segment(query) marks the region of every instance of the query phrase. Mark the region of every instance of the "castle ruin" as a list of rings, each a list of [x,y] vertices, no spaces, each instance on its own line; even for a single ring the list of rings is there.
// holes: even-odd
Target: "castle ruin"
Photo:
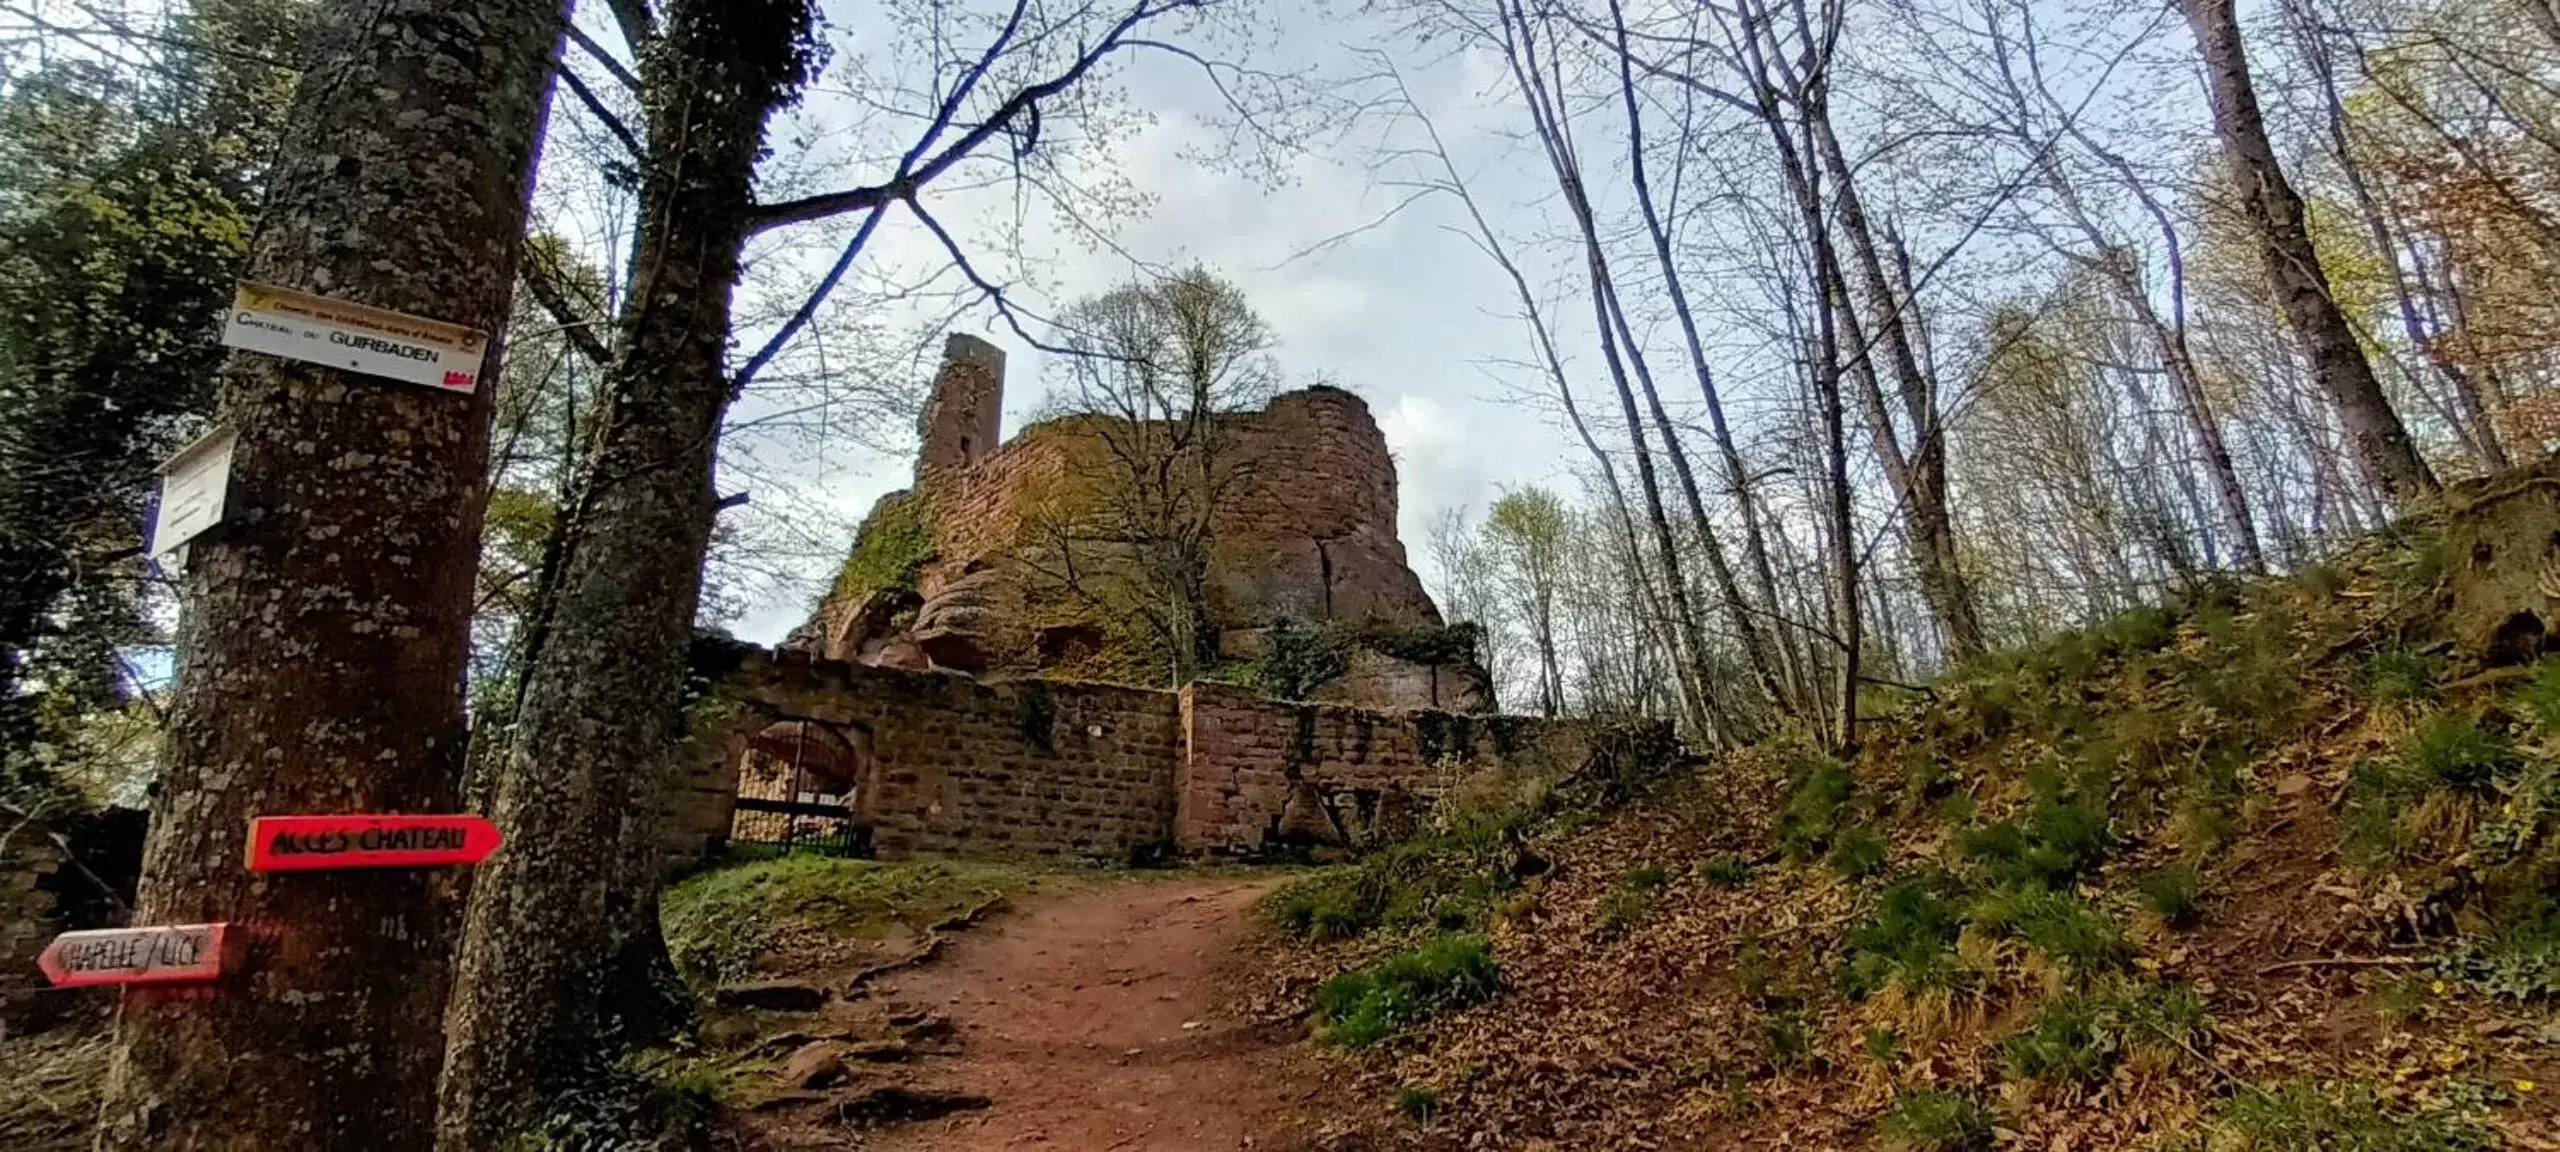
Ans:
[[[1563,776],[1590,762],[1605,739],[1671,746],[1668,727],[1497,716],[1468,629],[1445,627],[1396,538],[1396,472],[1381,432],[1358,396],[1329,386],[1284,393],[1259,410],[1219,415],[1221,439],[1239,469],[1208,515],[1207,609],[1222,667],[1177,688],[1107,682],[1132,663],[1130,638],[1092,598],[1061,594],[1052,524],[1092,496],[1092,453],[1109,417],[1076,415],[1041,422],[1001,441],[1004,354],[984,340],[953,335],[921,422],[922,444],[911,489],[885,497],[867,518],[844,570],[808,621],[777,650],[707,641],[693,663],[713,689],[699,705],[683,771],[661,822],[669,856],[686,860],[743,840],[878,855],[1040,855],[1113,862],[1182,857],[1239,857],[1382,842],[1404,834],[1458,780],[1492,770]],[[1236,682],[1289,645],[1322,655],[1298,699],[1277,699]],[[1076,561],[1095,566],[1127,562],[1106,548]]]
[[[1144,681],[1143,643],[1096,596],[1070,594],[1063,572],[1128,563],[1125,546],[1090,539],[1062,545],[1063,525],[1110,495],[1108,416],[1076,415],[1040,422],[1000,442],[1005,355],[983,339],[954,334],[920,423],[922,443],[911,488],[884,498],[867,519],[843,575],[790,644],[825,658],[909,669],[943,668],[978,675],[1062,675],[1075,678]],[[1256,659],[1273,628],[1313,629],[1342,639],[1344,667],[1310,694],[1316,699],[1373,707],[1488,711],[1490,688],[1463,638],[1441,643],[1442,617],[1408,565],[1397,531],[1397,475],[1383,435],[1359,396],[1322,386],[1281,394],[1260,410],[1219,415],[1222,468],[1230,472],[1208,514],[1207,611],[1221,659],[1242,663]]]

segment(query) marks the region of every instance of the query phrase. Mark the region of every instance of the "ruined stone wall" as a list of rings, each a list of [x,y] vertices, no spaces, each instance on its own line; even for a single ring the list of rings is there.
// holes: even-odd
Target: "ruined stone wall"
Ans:
[[[741,647],[723,699],[697,733],[689,771],[662,823],[670,852],[689,856],[725,834],[745,737],[780,719],[809,719],[831,725],[851,743],[862,763],[859,812],[871,827],[881,856],[1015,854],[1118,861],[1165,846],[1171,840],[1173,775],[1178,756],[1178,711],[1172,694],[1117,686],[1032,680],[985,682],[948,674],[872,667]]]
[[[1397,839],[1453,783],[1475,772],[1506,769],[1561,775],[1579,766],[1588,755],[1596,727],[1592,722],[1509,716],[1474,716],[1437,711],[1384,712],[1338,705],[1264,699],[1235,686],[1203,682],[1181,690],[1186,759],[1177,781],[1176,821],[1179,847],[1186,855],[1248,855],[1262,853],[1290,840],[1324,842],[1347,832],[1370,839]]]
[[[947,336],[943,363],[919,422],[920,441],[919,469],[967,467],[995,449],[1000,436],[1002,396],[1005,356],[1001,349],[982,339],[964,334]]]
[[[1350,392],[1320,386],[1282,395],[1261,412],[1236,416],[1233,432],[1241,477],[1213,519],[1212,585],[1222,598],[1256,620],[1284,614],[1311,620],[1440,622],[1440,616],[1411,569],[1397,534],[1397,478],[1389,449],[1365,402]]]
[[[1362,708],[1264,699],[1235,686],[1203,681],[1176,692],[1035,679],[995,681],[814,659],[806,652],[735,646],[720,650],[724,688],[699,711],[687,770],[662,818],[668,852],[681,859],[697,856],[727,836],[739,765],[754,734],[781,719],[807,719],[834,726],[860,763],[857,808],[880,855],[1036,855],[1119,863],[1169,847],[1192,856],[1257,856],[1291,843],[1388,840],[1418,821],[1450,782],[1474,772],[1502,767],[1562,775],[1584,762],[1595,730],[1589,722]]]
[[[1255,624],[1283,614],[1311,620],[1439,622],[1439,615],[1410,568],[1396,532],[1397,492],[1393,460],[1366,403],[1350,392],[1321,387],[1279,395],[1265,409],[1221,417],[1222,470],[1231,470],[1211,519],[1211,583],[1223,617]],[[1089,430],[1100,417],[1078,416],[1036,424],[966,467],[920,467],[916,490],[931,509],[938,554],[919,588],[924,597],[972,567],[1041,545],[1023,531],[1045,501],[1057,507],[1106,498],[1116,468],[1103,441]]]
[[[60,927],[55,915],[55,898],[45,882],[64,864],[65,856],[36,829],[21,829],[0,848],[0,1029],[37,1017],[44,981],[36,960]]]

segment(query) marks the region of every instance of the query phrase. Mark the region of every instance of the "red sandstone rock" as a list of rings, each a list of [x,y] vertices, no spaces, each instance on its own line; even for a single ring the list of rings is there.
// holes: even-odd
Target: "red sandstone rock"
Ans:
[[[865,588],[830,597],[789,642],[827,658],[913,668],[920,657],[935,666],[977,673],[1031,673],[1094,656],[1092,606],[1057,583],[1060,564],[1043,529],[1107,471],[1093,415],[1043,421],[998,444],[1004,353],[979,339],[954,335],[919,426],[923,439],[912,495],[927,511],[934,553],[917,575],[915,592],[894,604]],[[1258,628],[1280,617],[1346,623],[1439,624],[1440,615],[1409,566],[1396,532],[1397,496],[1395,466],[1379,428],[1361,398],[1340,388],[1316,387],[1275,397],[1264,409],[1222,417],[1234,474],[1212,515],[1209,582],[1212,617],[1222,634]],[[1333,697],[1370,706],[1482,708],[1482,693],[1433,692],[1426,672],[1370,677],[1342,688]],[[1107,545],[1083,540],[1074,548],[1079,566],[1104,571],[1131,561]],[[917,609],[902,629],[892,620],[899,602]]]

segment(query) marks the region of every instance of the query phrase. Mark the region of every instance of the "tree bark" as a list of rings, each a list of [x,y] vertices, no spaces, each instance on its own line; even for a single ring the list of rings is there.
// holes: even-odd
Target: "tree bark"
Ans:
[[[751,219],[753,174],[770,114],[794,95],[804,75],[809,10],[802,0],[678,0],[640,55],[648,158],[643,169],[633,288],[618,323],[601,438],[567,516],[565,546],[541,601],[493,807],[511,848],[476,878],[457,966],[438,1132],[440,1148],[492,1149],[537,1120],[547,1095],[595,1072],[606,991],[641,925],[626,923],[655,905],[632,887],[656,883],[647,844],[669,753],[681,739],[684,660],[716,507],[713,473],[719,426],[734,389],[724,367],[732,296]]]
[[[2410,354],[2424,359],[2446,385],[2460,411],[2460,418],[2448,421],[2485,468],[2494,471],[2507,469],[2511,462],[2484,405],[2477,385],[2460,365],[2432,350],[2433,339],[2419,315],[2399,243],[2370,182],[2357,164],[2348,131],[2348,116],[2328,51],[2314,14],[2290,3],[2286,7],[2319,85],[2323,103],[2325,132],[2329,148],[2352,195],[2378,259],[2388,273],[2396,309]],[[2528,10],[2540,7],[2538,3],[2526,3]]]
[[[1647,169],[1642,121],[1622,5],[1612,0],[1611,9],[1621,102],[1628,124],[1630,175],[1667,296],[1683,334],[1690,365],[1705,401],[1712,434],[1742,519],[1743,549],[1761,601],[1757,609],[1776,614],[1774,579],[1768,565],[1761,524],[1749,488],[1747,470],[1735,444],[1671,246],[1669,231],[1655,202]],[[1699,488],[1649,373],[1639,361],[1638,371],[1655,420],[1661,431],[1693,519],[1698,523],[1711,573],[1767,707],[1783,714],[1791,704],[1771,645],[1765,640],[1754,606],[1744,595],[1701,498]],[[1630,343],[1630,354],[1640,356]]]
[[[2402,504],[2436,490],[2438,484],[2376,378],[2344,314],[2337,305],[2306,227],[2304,204],[2284,174],[2268,138],[2255,93],[2232,0],[2179,0],[2205,65],[2216,126],[2239,205],[2257,243],[2271,287],[2319,386],[2338,412],[2357,456],[2371,480]]]
[[[241,973],[213,994],[133,989],[123,1003],[102,1113],[99,1148],[422,1148],[430,1140],[450,923],[448,873],[369,870],[258,877],[243,870],[245,825],[257,814],[451,811],[466,737],[462,695],[497,352],[565,8],[555,0],[329,0],[280,150],[248,277],[481,329],[493,335],[476,393],[465,396],[259,354],[233,354],[221,380],[221,412],[239,437],[231,477],[233,522],[192,545],[176,695],[137,911],[138,924],[230,921],[250,937]]]
[[[1805,110],[1808,135],[1835,187],[1836,226],[1848,241],[1862,295],[1897,385],[1898,397],[1912,426],[1912,442],[1906,452],[1896,443],[1890,417],[1879,403],[1870,406],[1878,450],[1898,458],[1886,461],[1908,518],[1913,556],[1923,593],[1938,624],[1948,660],[1955,662],[1982,652],[1984,641],[1972,590],[1964,576],[1947,502],[1945,434],[1936,410],[1934,381],[1918,360],[1906,317],[1907,301],[1894,293],[1854,182],[1854,174],[1829,123],[1826,97],[1816,95]],[[1854,339],[1848,353],[1872,377],[1873,341]]]

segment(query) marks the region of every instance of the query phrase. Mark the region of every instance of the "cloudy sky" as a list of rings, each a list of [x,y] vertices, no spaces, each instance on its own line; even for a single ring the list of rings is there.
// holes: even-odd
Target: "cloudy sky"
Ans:
[[[1187,66],[1161,59],[1140,64],[1120,79],[1151,121],[1114,145],[1107,161],[1152,203],[1115,229],[1116,253],[1028,224],[1023,246],[1037,255],[1004,276],[1029,314],[1130,279],[1138,261],[1159,266],[1203,265],[1239,284],[1272,327],[1278,360],[1293,381],[1331,380],[1367,399],[1399,461],[1402,536],[1421,567],[1425,526],[1448,507],[1481,508],[1509,484],[1571,485],[1572,445],[1544,413],[1521,397],[1540,382],[1513,364],[1531,351],[1508,282],[1463,234],[1463,208],[1445,196],[1416,199],[1379,151],[1393,129],[1382,119],[1349,132],[1320,132],[1277,184],[1197,162],[1191,154],[1216,142],[1226,122],[1217,94]],[[751,428],[731,452],[753,455],[755,476],[790,493],[759,492],[758,506],[788,507],[794,528],[840,544],[877,496],[905,485],[912,462],[912,409],[896,412],[886,444],[800,437],[788,445],[755,442],[755,421],[793,399],[749,397],[732,420]],[[1415,98],[1433,117],[1487,209],[1509,219],[1534,218],[1544,171],[1501,132],[1505,110],[1488,60],[1406,55],[1398,63]],[[820,550],[759,565],[756,578],[739,581],[732,630],[755,641],[774,641],[805,616],[835,565]],[[1388,30],[1354,14],[1291,16],[1257,57],[1339,78],[1366,70],[1353,46],[1380,43]],[[981,307],[958,325],[1008,350],[1006,432],[1020,428],[1046,392],[1047,358]],[[919,227],[890,226],[864,250],[863,267],[884,280],[943,262],[937,243]],[[1002,199],[963,192],[928,203],[957,233],[1007,218]],[[752,277],[793,285],[820,261],[804,250],[771,255]],[[843,105],[824,92],[801,113],[800,131],[822,136]],[[912,373],[918,385],[931,366],[911,362],[856,370]],[[818,160],[811,184],[842,179]]]

